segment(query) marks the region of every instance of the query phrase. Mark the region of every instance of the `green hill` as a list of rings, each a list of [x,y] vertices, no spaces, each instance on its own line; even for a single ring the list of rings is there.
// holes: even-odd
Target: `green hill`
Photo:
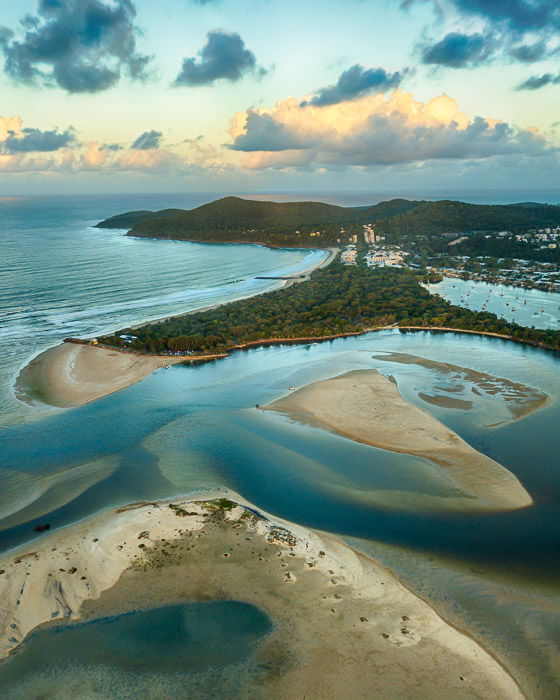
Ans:
[[[477,205],[457,201],[444,200],[433,202],[415,202],[416,206],[409,208],[403,212],[390,215],[381,220],[377,219],[381,228],[399,234],[418,233],[428,235],[450,232],[494,231],[506,230],[516,232],[521,232],[533,227],[540,228],[560,225],[560,207],[554,206],[528,203],[523,205]],[[386,203],[369,208],[368,212],[373,219],[380,212],[380,208]]]
[[[176,239],[196,241],[261,243],[274,246],[292,246],[315,247],[347,242],[349,234],[360,233],[362,224],[374,224],[378,232],[400,236],[414,234],[435,235],[446,232],[487,231],[511,230],[524,231],[531,227],[556,226],[560,224],[560,207],[528,203],[521,205],[477,205],[448,200],[432,202],[395,199],[370,206],[349,208],[318,202],[294,202],[282,203],[250,200],[229,196],[206,204],[191,210],[170,209],[157,212],[141,211],[125,213],[100,222],[97,226],[107,228],[131,228],[127,235],[142,237]]]
[[[182,213],[185,210],[177,209],[169,209],[155,212],[147,210],[143,210],[133,211],[111,217],[96,224],[96,228],[123,229],[129,229],[139,223],[145,221],[152,219],[160,219],[169,216],[175,216]]]

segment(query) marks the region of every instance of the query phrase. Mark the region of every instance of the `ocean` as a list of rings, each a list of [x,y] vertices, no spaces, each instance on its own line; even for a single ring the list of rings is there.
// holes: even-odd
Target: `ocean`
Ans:
[[[89,337],[148,321],[274,289],[280,284],[270,280],[256,280],[256,276],[275,274],[294,274],[311,266],[326,255],[321,251],[273,250],[260,246],[231,245],[223,246],[129,238],[125,231],[93,228],[98,221],[118,213],[141,208],[160,209],[172,206],[191,208],[213,199],[215,195],[79,197],[18,197],[0,198],[0,419],[0,425],[36,416],[14,398],[14,377],[31,358],[69,336]]]
[[[98,219],[131,209],[196,206],[216,195],[6,198],[0,201],[2,266],[0,359],[2,390],[0,441],[0,551],[35,538],[34,526],[47,520],[55,530],[107,508],[132,502],[173,497],[211,488],[231,488],[264,510],[291,521],[339,535],[397,572],[401,580],[437,608],[446,618],[478,639],[517,677],[530,698],[554,698],[560,683],[555,647],[560,626],[558,607],[560,524],[560,465],[557,436],[560,413],[560,361],[554,353],[497,339],[456,334],[406,333],[392,330],[318,344],[253,349],[198,367],[173,365],[120,392],[77,409],[44,411],[21,405],[12,393],[14,375],[31,357],[69,335],[90,335],[261,291],[255,275],[301,270],[318,260],[316,251],[270,250],[257,246],[219,246],[126,238],[123,232],[91,228]],[[394,379],[406,399],[427,410],[475,447],[510,469],[534,497],[534,506],[516,511],[486,514],[449,512],[445,503],[455,492],[426,461],[370,447],[254,409],[284,395],[288,389],[355,369],[375,368]],[[470,411],[431,403],[425,398],[451,388],[446,362],[538,389],[551,397],[544,407],[516,421],[492,427],[494,416],[508,417],[508,390],[487,394],[464,380],[460,389],[473,405]],[[22,654],[0,666],[5,678],[34,674],[33,654]],[[440,363],[440,369],[392,362],[385,355],[394,351]],[[59,654],[78,637],[83,645],[97,629],[57,635]],[[44,650],[50,669],[56,668],[46,635],[29,642]],[[348,195],[337,203],[370,204],[374,195]],[[258,639],[267,626],[253,610],[248,617]],[[150,653],[131,631],[134,656]]]

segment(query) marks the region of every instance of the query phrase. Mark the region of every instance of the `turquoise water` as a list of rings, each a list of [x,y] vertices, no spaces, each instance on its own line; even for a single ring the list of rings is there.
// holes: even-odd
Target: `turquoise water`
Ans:
[[[13,257],[3,259],[12,286],[3,290],[2,367],[4,427],[0,428],[0,550],[34,539],[34,525],[48,521],[54,530],[108,507],[141,500],[165,498],[213,487],[233,489],[262,509],[292,521],[340,534],[387,563],[458,625],[473,631],[521,678],[533,697],[548,698],[559,685],[557,658],[553,651],[560,627],[557,596],[560,579],[560,469],[557,434],[560,417],[560,365],[557,355],[495,339],[456,334],[404,333],[394,330],[319,344],[254,349],[199,367],[175,366],[157,371],[140,383],[88,405],[36,416],[6,393],[15,372],[32,355],[69,334],[91,334],[166,313],[163,309],[185,310],[182,305],[254,292],[254,275],[306,266],[312,253],[268,250],[253,246],[213,246],[210,258],[204,245],[123,238],[123,232],[102,232],[103,244],[89,225],[99,217],[138,207],[191,206],[195,203],[160,197],[153,201],[74,199],[52,212],[52,201],[3,201],[2,241]],[[296,387],[351,370],[375,368],[394,378],[405,398],[429,411],[474,446],[515,473],[534,498],[534,507],[500,514],[453,513],[446,506],[458,493],[427,461],[369,447],[256,409]],[[400,352],[474,369],[540,389],[552,397],[545,407],[517,421],[489,429],[492,417],[508,418],[504,396],[487,397],[471,391],[472,409],[467,411],[434,406],[421,399],[449,379],[419,365],[402,365],[382,358],[386,352]],[[70,632],[57,632],[63,648],[71,648]],[[243,672],[227,676],[242,685]],[[22,226],[32,209],[35,224]],[[72,673],[84,666],[77,660]]]
[[[158,209],[173,205],[188,208],[212,199],[215,195],[176,196],[153,196],[26,198],[0,198],[0,397],[0,424],[17,421],[30,414],[13,397],[13,379],[18,370],[35,355],[69,336],[86,337],[277,288],[280,283],[269,280],[255,280],[256,275],[291,274],[306,269],[325,257],[323,251],[273,250],[259,246],[233,245],[221,246],[126,237],[126,231],[92,228],[99,220],[119,212],[142,208]]]
[[[488,642],[506,665],[527,675],[529,687],[536,677],[556,687],[559,675],[550,651],[558,632],[560,473],[556,436],[560,418],[558,360],[553,354],[495,339],[455,335],[386,331],[314,345],[266,348],[236,353],[232,357],[199,367],[174,366],[116,394],[83,407],[1,431],[0,445],[4,458],[4,482],[14,512],[0,521],[2,548],[34,538],[33,525],[47,521],[54,529],[110,506],[147,499],[164,498],[217,486],[233,489],[262,509],[289,520],[351,538],[397,571],[403,579],[445,608],[447,616]],[[254,408],[285,394],[290,388],[351,370],[373,367],[395,378],[406,398],[432,413],[476,447],[514,472],[536,500],[534,507],[498,514],[456,513],[446,510],[446,500],[458,494],[424,461],[367,447]],[[480,370],[543,390],[551,396],[550,404],[523,419],[494,428],[485,427],[494,412],[482,398],[472,411],[446,409],[427,404],[418,397],[438,378],[420,366],[390,363],[378,358],[390,350]],[[503,418],[504,402],[495,396],[495,412]],[[29,493],[31,483],[37,498],[25,505],[23,495]],[[499,600],[507,593],[515,602]],[[98,481],[87,485],[92,472]]]
[[[97,620],[84,624],[39,631],[32,635],[20,651],[7,662],[0,663],[0,682],[3,698],[17,700],[29,697],[69,698],[84,697],[126,698],[137,692],[143,697],[150,687],[149,697],[166,698],[173,692],[174,697],[244,697],[238,680],[254,671],[254,655],[260,641],[273,630],[270,618],[254,606],[236,600],[175,605]]]

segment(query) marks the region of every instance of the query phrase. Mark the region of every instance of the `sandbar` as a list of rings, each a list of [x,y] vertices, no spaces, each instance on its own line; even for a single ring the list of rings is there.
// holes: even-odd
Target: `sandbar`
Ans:
[[[504,378],[495,376],[469,368],[459,366],[445,362],[437,361],[401,352],[388,352],[381,355],[373,355],[374,359],[378,359],[388,362],[410,365],[416,365],[432,371],[438,375],[449,376],[456,381],[468,382],[472,384],[472,392],[478,395],[495,396],[501,397],[508,408],[513,420],[517,420],[547,405],[551,398],[542,391],[530,386]],[[509,421],[501,421],[497,423],[488,424],[488,427],[497,427]],[[438,404],[445,407],[459,407],[443,402]],[[444,391],[454,391],[449,386]]]
[[[255,669],[244,697],[289,698],[400,698],[417,697],[470,699],[477,696],[508,700],[524,697],[505,669],[474,640],[445,622],[428,604],[411,593],[387,570],[330,535],[312,531],[259,512],[231,492],[228,500],[143,503],[105,512],[37,539],[30,545],[13,550],[0,558],[0,657],[7,657],[35,627],[48,623],[85,621],[178,601],[238,600],[256,605],[270,616],[275,627],[259,646]],[[57,689],[57,674],[51,674],[50,682]],[[49,688],[34,689],[46,693]]]
[[[323,428],[359,442],[395,452],[404,453],[427,459],[442,468],[445,474],[460,489],[472,497],[472,507],[483,509],[514,509],[529,506],[533,502],[529,494],[515,476],[503,466],[473,448],[456,434],[428,413],[404,400],[395,383],[375,370],[356,370],[339,376],[310,384],[268,405],[264,409],[283,414],[298,422]]]
[[[157,368],[185,361],[185,357],[163,356],[152,356],[102,348],[90,345],[65,342],[40,354],[21,371],[16,381],[16,394],[20,400],[29,401],[38,400],[49,405],[60,407],[73,407],[82,405],[122,389],[144,378]]]

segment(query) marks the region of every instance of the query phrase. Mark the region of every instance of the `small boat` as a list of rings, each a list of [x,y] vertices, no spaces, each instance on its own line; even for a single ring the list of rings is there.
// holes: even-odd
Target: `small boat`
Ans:
[[[289,387],[290,392],[291,391],[293,391],[297,390],[297,387]]]

